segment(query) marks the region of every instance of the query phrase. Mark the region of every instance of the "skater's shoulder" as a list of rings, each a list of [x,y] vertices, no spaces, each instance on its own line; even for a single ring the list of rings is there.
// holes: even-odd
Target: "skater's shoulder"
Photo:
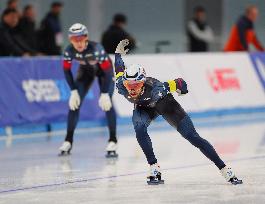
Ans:
[[[97,56],[97,54],[102,55],[106,55],[106,53],[104,49],[104,48],[101,43],[93,41],[89,41],[88,44],[87,49],[85,50],[90,51],[92,51],[96,53]]]
[[[152,77],[146,77],[146,82],[149,83],[154,84],[152,83],[161,82],[157,79]]]
[[[156,101],[165,96],[167,93],[165,89],[164,84],[162,82],[155,78],[149,77],[147,77],[146,82],[146,87],[148,91],[149,89],[152,96],[152,98]]]
[[[93,41],[89,41],[88,43],[88,47],[99,48],[103,47],[102,46],[99,42]]]
[[[74,48],[72,44],[70,44],[66,46],[64,50],[64,54],[69,53],[70,53],[74,52]]]
[[[158,84],[163,83],[158,80],[158,79],[151,77],[146,77],[146,85],[154,86]]]
[[[63,54],[66,60],[70,60],[72,58],[74,51],[73,45],[71,44],[69,44],[64,50]]]

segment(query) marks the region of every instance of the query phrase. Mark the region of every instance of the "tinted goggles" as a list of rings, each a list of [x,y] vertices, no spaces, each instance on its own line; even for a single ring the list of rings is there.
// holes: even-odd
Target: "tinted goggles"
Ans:
[[[124,79],[123,83],[126,88],[126,89],[130,90],[132,89],[136,90],[141,89],[144,84],[144,82],[142,81],[125,80]]]

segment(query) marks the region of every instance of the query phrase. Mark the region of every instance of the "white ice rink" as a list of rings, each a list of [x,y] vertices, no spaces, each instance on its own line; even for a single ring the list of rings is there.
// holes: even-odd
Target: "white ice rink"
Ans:
[[[25,203],[29,204],[34,203],[90,203],[118,203],[122,204],[131,203],[144,204],[163,203],[227,203],[236,204],[265,203],[265,121],[247,124],[238,124],[233,126],[199,127],[198,131],[200,135],[209,140],[229,166],[233,168],[239,178],[243,179],[244,184],[235,186],[226,183],[216,167],[197,150],[186,141],[174,130],[170,128],[151,128],[150,132],[153,142],[154,149],[162,169],[162,174],[165,180],[165,185],[151,186],[146,185],[146,173],[148,166],[132,132],[132,128],[120,132],[119,149],[119,160],[112,160],[104,158],[104,150],[106,142],[106,136],[101,136],[107,132],[93,134],[89,132],[76,135],[72,155],[68,157],[57,157],[58,148],[64,137],[55,137],[50,140],[41,139],[30,141],[21,140],[10,147],[6,147],[2,141],[0,148],[0,203],[12,203],[16,204]]]

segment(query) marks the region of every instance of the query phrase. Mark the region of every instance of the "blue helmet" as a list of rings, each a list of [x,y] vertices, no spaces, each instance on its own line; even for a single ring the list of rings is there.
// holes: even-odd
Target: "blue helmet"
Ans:
[[[69,39],[71,37],[77,36],[81,36],[88,35],[88,31],[85,25],[78,23],[73,24],[69,29],[68,34]]]

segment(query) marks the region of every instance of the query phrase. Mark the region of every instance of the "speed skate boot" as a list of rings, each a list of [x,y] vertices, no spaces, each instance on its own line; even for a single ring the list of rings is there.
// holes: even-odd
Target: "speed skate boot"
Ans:
[[[71,151],[72,148],[72,144],[68,141],[64,141],[62,145],[59,149],[60,153],[59,152],[59,156],[69,155]]]
[[[153,185],[164,184],[164,180],[161,179],[161,177],[160,166],[157,164],[152,164],[154,165],[150,165],[150,169],[149,176],[147,178],[148,180],[147,181],[148,185]]]
[[[118,147],[117,143],[116,143],[112,141],[111,141],[109,142],[108,143],[108,144],[106,148],[106,153],[107,151],[106,156],[106,158],[116,158],[118,157],[118,153],[117,155],[116,151]]]
[[[235,175],[231,168],[225,166],[225,167],[220,170],[221,173],[226,180],[227,181],[234,185],[241,184],[243,183],[243,181],[238,179]]]

